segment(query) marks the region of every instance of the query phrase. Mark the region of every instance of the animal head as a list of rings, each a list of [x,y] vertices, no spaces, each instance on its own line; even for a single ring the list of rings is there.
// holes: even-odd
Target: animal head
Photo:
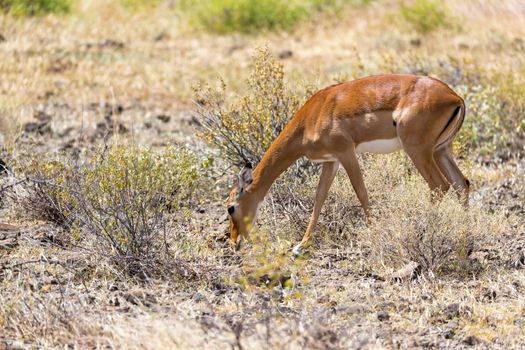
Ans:
[[[248,227],[251,221],[253,214],[249,204],[245,202],[246,189],[253,182],[252,173],[252,167],[250,163],[247,163],[241,170],[237,177],[237,182],[231,192],[227,201],[227,208],[230,224],[230,244],[237,249],[240,247],[240,243],[243,237],[247,235]]]

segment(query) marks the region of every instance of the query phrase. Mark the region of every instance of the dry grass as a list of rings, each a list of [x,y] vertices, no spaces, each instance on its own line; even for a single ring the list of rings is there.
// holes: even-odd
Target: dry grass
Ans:
[[[76,4],[71,15],[24,19],[0,16],[0,72],[4,78],[0,83],[0,129],[4,155],[56,153],[59,149],[71,160],[105,144],[148,146],[157,151],[171,141],[205,156],[211,152],[194,134],[193,85],[214,82],[219,75],[226,83],[225,99],[230,102],[246,92],[254,48],[265,46],[283,59],[285,83],[294,92],[360,76],[385,72],[423,72],[443,78],[470,98],[464,133],[457,145],[464,151],[459,165],[473,181],[471,208],[466,214],[451,197],[433,207],[427,187],[404,155],[361,157],[375,220],[367,227],[347,177],[341,171],[332,189],[308,257],[293,261],[288,258],[289,250],[299,240],[307,223],[317,178],[285,176],[276,183],[260,212],[258,231],[240,253],[234,254],[225,247],[227,225],[223,201],[235,170],[219,165],[203,187],[199,205],[167,215],[166,246],[188,274],[179,278],[156,276],[146,282],[133,279],[97,254],[97,240],[76,241],[42,219],[22,217],[2,194],[1,221],[21,227],[19,232],[0,226],[0,347],[42,348],[227,348],[411,348],[436,347],[519,348],[524,347],[525,306],[523,268],[525,264],[525,166],[523,162],[523,99],[525,12],[521,1],[445,1],[455,25],[420,35],[401,19],[397,1],[373,1],[369,6],[344,8],[339,16],[321,15],[289,32],[216,36],[189,29],[178,11],[165,6],[132,12],[110,0],[89,0]],[[391,272],[414,258],[413,242],[426,242],[421,232],[435,232],[448,256],[442,264],[430,264],[415,279],[396,282],[389,277]],[[489,139],[475,144],[469,132],[496,119],[502,121],[487,133],[500,137],[503,129],[514,139],[507,144]],[[475,239],[472,245],[461,243],[462,232]],[[13,179],[1,178],[0,187],[8,186]],[[496,146],[480,152],[489,142]]]

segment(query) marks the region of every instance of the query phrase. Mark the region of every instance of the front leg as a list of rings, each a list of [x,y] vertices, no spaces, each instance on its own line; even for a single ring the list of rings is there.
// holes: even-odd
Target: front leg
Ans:
[[[323,164],[322,171],[317,189],[313,212],[312,212],[308,226],[301,242],[293,249],[292,253],[295,257],[301,255],[304,249],[310,244],[312,235],[314,231],[323,205],[327,197],[327,195],[339,167],[339,162],[327,162]]]

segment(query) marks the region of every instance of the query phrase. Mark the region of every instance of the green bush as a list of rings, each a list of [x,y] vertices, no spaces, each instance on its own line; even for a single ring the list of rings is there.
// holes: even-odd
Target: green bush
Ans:
[[[149,8],[153,8],[157,6],[163,2],[163,0],[120,0],[122,5],[127,8],[133,10],[140,10]]]
[[[278,0],[212,0],[198,1],[186,0],[183,4],[184,9],[190,13],[197,25],[202,27],[207,30],[218,33],[241,32],[247,33],[262,30],[287,29],[304,17],[307,13],[307,8],[299,1],[294,0],[289,2]]]
[[[200,159],[184,148],[168,147],[160,153],[134,147],[115,146],[85,157],[84,161],[73,161],[63,156],[50,160],[45,157],[32,157],[28,163],[16,165],[16,171],[25,173],[25,193],[18,192],[23,209],[34,219],[52,222],[61,226],[70,232],[75,239],[94,243],[93,252],[98,254],[129,275],[143,278],[157,272],[170,261],[167,239],[167,214],[192,205],[192,200],[202,187],[202,172],[206,172],[211,163],[209,159]]]
[[[333,9],[337,10],[342,8],[347,5],[356,6],[364,6],[368,5],[375,0],[310,0],[309,5],[312,9],[317,10],[324,11],[328,9]]]
[[[404,1],[399,4],[399,9],[402,17],[418,31],[425,33],[432,31],[448,23],[447,13],[447,9],[442,0],[415,0],[408,4]]]
[[[200,172],[206,168],[208,163],[199,161],[196,156],[184,149],[169,147],[159,154],[145,149],[116,146],[107,151],[93,157],[82,167],[76,186],[81,191],[73,194],[78,204],[78,220],[85,231],[96,235],[100,240],[101,246],[110,257],[110,261],[130,275],[144,277],[156,272],[168,261],[166,213],[187,206],[191,198],[197,192],[200,181]]]
[[[71,0],[0,0],[0,9],[2,12],[11,14],[17,16],[27,16],[44,15],[50,13],[68,13],[71,8]]]
[[[251,33],[267,30],[290,29],[297,23],[318,12],[330,11],[335,13],[347,5],[366,5],[372,0],[307,0],[303,1],[297,0],[286,1],[278,0],[204,0],[200,1],[192,0],[181,0],[181,9],[189,16],[191,23],[208,31],[222,34],[234,32]]]

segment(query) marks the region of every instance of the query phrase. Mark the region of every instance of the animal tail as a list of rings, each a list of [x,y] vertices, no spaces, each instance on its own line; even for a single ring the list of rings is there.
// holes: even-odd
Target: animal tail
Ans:
[[[458,132],[462,125],[465,117],[465,104],[462,98],[460,105],[456,107],[451,116],[449,120],[443,130],[439,136],[436,145],[436,149],[443,145],[451,141],[455,136]]]

